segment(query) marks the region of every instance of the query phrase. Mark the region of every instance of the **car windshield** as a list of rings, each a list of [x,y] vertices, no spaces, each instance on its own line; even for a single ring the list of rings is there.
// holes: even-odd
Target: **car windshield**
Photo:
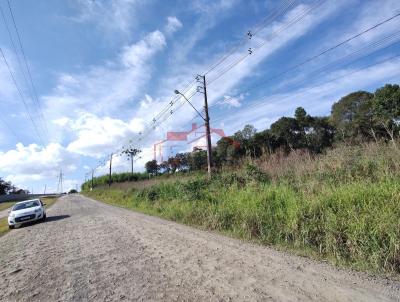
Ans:
[[[30,202],[26,202],[18,204],[17,204],[13,207],[13,211],[25,209],[33,207],[39,206],[39,202],[37,201],[28,201]]]

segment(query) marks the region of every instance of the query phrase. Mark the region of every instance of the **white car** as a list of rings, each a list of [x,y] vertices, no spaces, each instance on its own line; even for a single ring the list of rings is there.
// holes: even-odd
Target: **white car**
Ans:
[[[46,218],[46,214],[44,206],[47,205],[39,199],[30,200],[19,202],[14,205],[9,213],[8,220],[8,224],[10,229],[16,228],[15,227],[27,222],[38,221],[44,221]]]

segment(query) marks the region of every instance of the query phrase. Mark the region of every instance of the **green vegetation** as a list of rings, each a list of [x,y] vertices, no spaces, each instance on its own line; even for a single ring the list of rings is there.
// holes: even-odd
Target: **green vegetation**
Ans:
[[[13,201],[7,201],[9,202],[4,202],[0,203],[0,211],[7,209],[14,205],[17,202]]]
[[[0,195],[13,194],[27,194],[30,192],[27,190],[19,189],[12,184],[11,182],[3,180],[0,176]]]
[[[100,188],[85,194],[105,202],[207,229],[226,232],[236,237],[260,241],[265,244],[278,246],[316,257],[326,259],[336,264],[350,266],[358,269],[400,273],[400,153],[391,145],[371,143],[357,146],[344,146],[329,150],[325,155],[313,155],[309,152],[295,151],[286,156],[282,152],[255,160],[248,160],[241,169],[223,171],[210,180],[203,176],[185,181],[163,182],[148,188],[123,190]]]
[[[330,115],[325,117],[310,116],[302,107],[297,108],[293,117],[281,117],[268,128],[259,132],[250,124],[231,136],[221,139],[212,150],[214,175],[211,180],[197,173],[206,169],[206,151],[200,150],[179,154],[163,162],[150,161],[145,164],[146,174],[127,174],[122,179],[133,177],[137,180],[144,179],[151,175],[165,175],[152,178],[150,186],[144,184],[133,186],[114,186],[110,189],[100,187],[86,194],[102,201],[203,228],[226,232],[234,236],[259,241],[263,243],[286,248],[327,260],[340,265],[347,265],[359,269],[400,273],[400,151],[398,147],[400,132],[400,85],[386,85],[372,93],[361,91],[351,93],[334,104]],[[96,185],[106,184],[108,177],[96,178]],[[192,177],[182,177],[180,173],[198,171]],[[84,183],[83,191],[89,187],[89,183]],[[116,181],[119,176],[113,174]],[[170,181],[175,175],[176,181]]]
[[[4,235],[9,231],[7,217],[0,219],[0,237]],[[41,199],[46,204],[45,208],[47,209],[48,208],[54,204],[58,198],[52,197],[46,197]],[[15,203],[14,201],[13,203]]]
[[[146,173],[119,173],[117,174],[112,174],[112,182],[115,183],[119,183],[131,181],[136,181],[145,180],[149,178],[149,175]],[[105,185],[109,183],[109,176],[107,175],[102,175],[104,176],[94,177],[93,180],[93,187],[95,187]],[[82,185],[82,190],[88,190],[92,185],[91,180],[86,182]]]
[[[8,222],[7,223],[7,218],[3,218],[1,219],[0,220],[0,237],[9,231]]]

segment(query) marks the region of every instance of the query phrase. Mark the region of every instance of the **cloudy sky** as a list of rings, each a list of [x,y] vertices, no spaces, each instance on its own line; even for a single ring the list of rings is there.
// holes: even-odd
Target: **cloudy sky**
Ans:
[[[189,130],[193,122],[201,123],[192,107],[174,96],[174,89],[181,89],[201,110],[203,94],[195,93],[198,84],[194,79],[197,74],[206,74],[212,127],[221,128],[229,135],[249,123],[262,131],[282,115],[291,116],[296,107],[303,106],[311,115],[327,115],[333,103],[348,93],[358,90],[373,91],[384,83],[400,83],[400,17],[395,18],[319,56],[324,51],[400,13],[399,0],[312,0],[308,1],[284,0],[178,0],[174,1],[138,0],[74,0],[60,1],[38,0],[9,0],[23,48],[22,53],[7,0],[0,0],[0,46],[4,57],[0,55],[0,176],[24,188],[40,193],[46,184],[48,191],[57,190],[57,178],[61,169],[65,175],[64,190],[80,185],[91,168],[99,165],[96,175],[106,173],[107,156],[127,145],[142,148],[142,158],[135,161],[135,170],[143,170],[144,163],[152,158],[152,144],[164,138],[167,130],[182,131]],[[130,165],[126,158],[120,156],[113,159],[116,171],[129,171]]]

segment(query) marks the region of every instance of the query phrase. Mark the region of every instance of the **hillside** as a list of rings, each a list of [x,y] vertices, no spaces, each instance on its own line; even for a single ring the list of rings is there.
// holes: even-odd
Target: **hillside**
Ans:
[[[182,181],[178,175],[165,181],[161,179],[157,183],[139,188],[113,188],[101,187],[84,194],[102,201],[138,211],[206,229],[221,231],[230,235],[294,251],[298,253],[359,269],[398,274],[400,270],[400,223],[398,218],[400,213],[400,153],[392,144],[378,143],[369,143],[356,146],[343,145],[329,150],[324,154],[316,155],[303,151],[295,151],[287,155],[280,153],[244,161],[240,168],[223,170],[210,180],[204,175],[198,175]]]

